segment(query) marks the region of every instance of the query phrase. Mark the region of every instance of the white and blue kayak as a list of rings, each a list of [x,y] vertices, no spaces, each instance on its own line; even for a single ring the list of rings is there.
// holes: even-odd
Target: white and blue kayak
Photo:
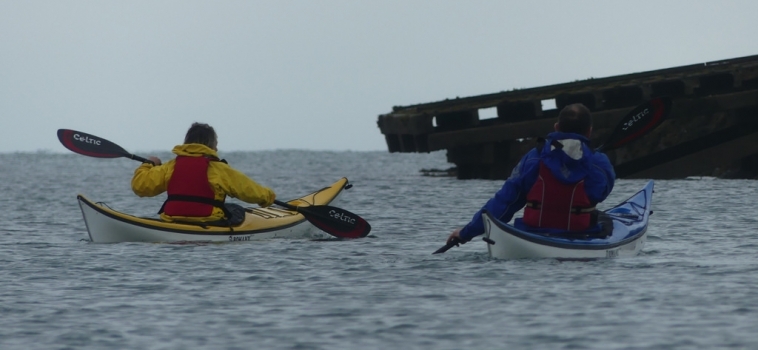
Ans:
[[[626,257],[637,255],[645,243],[649,217],[652,213],[651,208],[654,183],[649,181],[644,188],[623,202],[605,211],[600,216],[602,225],[606,225],[604,234],[575,232],[555,233],[544,233],[530,232],[498,220],[484,211],[483,216],[485,230],[484,239],[488,244],[489,257],[502,259],[541,258],[576,259],[588,259]]]

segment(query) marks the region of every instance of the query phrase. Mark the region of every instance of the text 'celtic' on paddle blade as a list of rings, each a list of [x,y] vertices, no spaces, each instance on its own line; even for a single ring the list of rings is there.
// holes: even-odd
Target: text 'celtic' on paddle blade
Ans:
[[[129,153],[119,146],[109,141],[93,135],[78,131],[66,129],[59,129],[57,133],[59,140],[64,147],[76,153],[92,157],[103,158],[131,157]]]
[[[371,227],[369,223],[361,217],[353,213],[343,209],[326,205],[304,206],[294,206],[287,203],[276,200],[273,202],[288,209],[297,211],[301,214],[313,225],[327,233],[339,238],[361,238],[366,236],[370,233]]]
[[[361,238],[366,236],[370,233],[371,227],[368,222],[359,216],[343,209],[329,206],[313,206],[311,207],[301,207],[297,210],[302,213],[313,225],[326,232],[340,238]]]
[[[618,148],[647,134],[661,124],[666,118],[671,111],[672,99],[665,97],[659,97],[642,104],[631,111],[623,118],[614,130],[608,140],[598,150],[603,151]]]

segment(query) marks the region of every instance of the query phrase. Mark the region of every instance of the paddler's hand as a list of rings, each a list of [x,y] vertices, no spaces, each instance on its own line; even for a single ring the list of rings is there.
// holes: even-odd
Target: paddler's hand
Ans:
[[[152,161],[155,166],[163,165],[160,159],[154,156],[151,156],[147,158],[148,160]]]
[[[446,242],[447,243],[449,244],[455,241],[455,242],[463,244],[464,243],[466,243],[460,238],[460,234],[461,228],[460,228],[453,231],[448,238]]]

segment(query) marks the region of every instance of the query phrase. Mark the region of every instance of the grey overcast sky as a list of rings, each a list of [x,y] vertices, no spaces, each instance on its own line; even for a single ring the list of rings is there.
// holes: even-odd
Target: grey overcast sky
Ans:
[[[57,128],[76,129],[111,140],[132,152],[167,151],[180,142],[191,122],[200,121],[213,125],[219,134],[219,151],[286,149],[331,150],[387,150],[384,139],[376,124],[377,117],[396,106],[652,70],[758,54],[758,1],[688,1],[644,0],[626,1],[388,0],[154,1],[72,1],[0,0],[0,119],[3,127],[0,152],[35,151],[67,152],[56,140]]]

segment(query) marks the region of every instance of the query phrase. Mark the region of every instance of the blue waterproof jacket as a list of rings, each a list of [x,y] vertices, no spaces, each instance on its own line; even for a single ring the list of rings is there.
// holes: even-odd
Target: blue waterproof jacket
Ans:
[[[474,216],[470,222],[460,231],[460,237],[464,242],[484,233],[482,215],[483,209],[503,222],[509,222],[515,213],[524,207],[526,203],[526,196],[538,178],[540,161],[544,162],[558,180],[567,184],[577,183],[583,179],[586,193],[588,198],[594,205],[605,200],[612,190],[615,182],[615,172],[608,158],[605,154],[593,151],[589,146],[589,141],[586,137],[572,133],[554,132],[548,135],[544,147],[533,149],[522,158],[502,187]],[[562,144],[563,148],[551,146],[555,140]]]

